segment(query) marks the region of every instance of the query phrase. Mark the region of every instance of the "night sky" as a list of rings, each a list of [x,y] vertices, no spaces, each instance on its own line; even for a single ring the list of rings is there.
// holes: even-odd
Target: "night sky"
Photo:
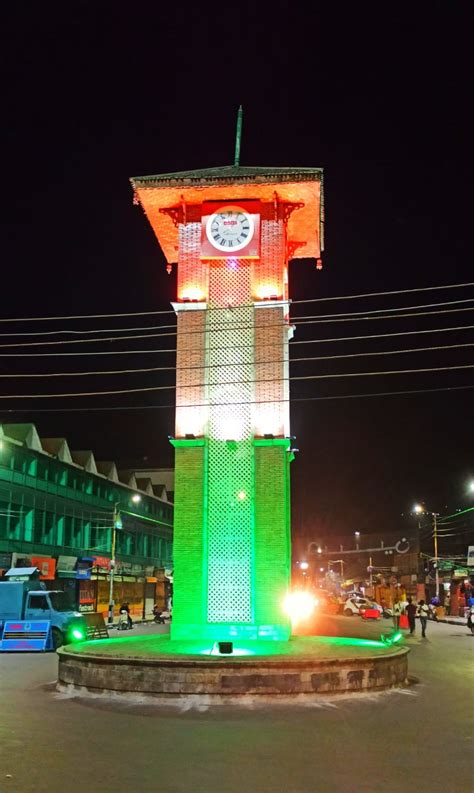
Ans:
[[[3,196],[2,273],[2,317],[25,317],[166,310],[174,296],[175,275],[167,276],[163,257],[140,207],[133,207],[129,176],[232,164],[236,107],[245,106],[241,165],[324,167],[326,196],[326,248],[322,273],[308,260],[296,260],[290,267],[290,291],[294,300],[462,283],[473,280],[468,231],[472,226],[467,168],[471,161],[468,3],[312,4],[313,11],[302,11],[303,3],[194,4],[79,2],[42,4],[24,3],[10,8],[3,20],[2,155]],[[474,368],[457,371],[297,382],[292,385],[293,402],[292,427],[299,450],[293,469],[293,529],[296,542],[358,530],[395,530],[414,500],[423,498],[431,509],[442,511],[468,505],[465,484],[474,473],[471,389],[409,395],[315,401],[315,397],[474,386]],[[167,436],[173,432],[173,409],[88,412],[39,412],[56,408],[170,405],[175,395],[171,392],[58,400],[3,400],[0,421],[34,421],[43,436],[66,436],[72,448],[92,448],[98,459],[139,460],[162,466],[173,464]],[[474,364],[473,348],[462,349],[292,365],[292,374],[318,374]],[[312,325],[297,330],[297,340],[474,325],[474,313],[466,311],[438,316]],[[77,371],[172,365],[172,356],[150,355],[0,359],[1,373]],[[173,373],[2,381],[3,394],[98,390],[173,384]],[[462,289],[293,306],[293,316],[372,310],[474,298],[474,287]],[[337,354],[474,342],[474,331],[292,347],[292,356]],[[172,322],[172,315],[153,317],[3,325],[1,332],[148,326]],[[30,348],[42,352],[120,348],[117,343]],[[130,350],[173,345],[173,338],[130,343]],[[27,341],[23,338],[2,336],[1,343]]]

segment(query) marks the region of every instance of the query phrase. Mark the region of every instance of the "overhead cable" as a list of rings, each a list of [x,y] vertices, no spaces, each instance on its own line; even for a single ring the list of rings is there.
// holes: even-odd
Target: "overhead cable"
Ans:
[[[20,342],[0,344],[0,348],[5,349],[10,348],[39,347],[63,345],[89,344],[107,342],[113,342],[168,337],[178,335],[176,330],[170,332],[146,334],[135,334],[131,336],[115,336],[99,338],[73,339],[54,341]],[[286,322],[268,323],[265,328],[277,327],[288,328],[292,326],[300,327],[312,324],[322,324],[355,321],[393,319],[418,316],[444,315],[450,313],[458,313],[468,311],[474,311],[474,306],[461,308],[449,309],[444,311],[422,312],[407,315],[403,314],[397,315],[393,314],[388,317],[375,316],[334,319],[319,319],[297,320]],[[254,323],[241,324],[236,320],[237,324],[227,323],[220,326],[208,328],[208,332],[220,333],[250,330],[256,328]],[[184,331],[179,332],[179,337],[203,335],[203,329]]]
[[[412,306],[387,308],[355,312],[341,312],[329,314],[295,316],[290,320],[304,325],[306,321],[315,320],[346,318],[356,317],[362,319],[370,318],[367,315],[388,314],[380,319],[390,319],[392,313],[410,311],[423,308],[436,308],[474,302],[473,298],[437,303],[423,304]],[[70,334],[75,335],[88,335],[96,333],[121,333],[137,331],[167,330],[176,328],[176,323],[165,325],[134,326],[125,328],[87,329],[61,329],[46,331],[37,331],[11,332],[1,333],[0,337],[50,336]],[[239,310],[242,306],[226,306],[222,309],[231,313],[235,310]],[[424,314],[400,314],[400,317],[426,315]],[[229,322],[222,326],[227,328]],[[373,319],[379,319],[374,315]]]
[[[354,336],[324,338],[320,339],[292,339],[290,348],[300,344],[322,344],[343,341],[367,340],[412,335],[449,332],[454,331],[462,331],[474,329],[474,325],[453,326],[455,327],[393,332],[380,334],[366,334]],[[176,354],[176,347],[149,350],[145,349],[137,350],[116,350],[73,352],[23,353],[0,353],[0,357],[49,357],[111,355],[150,354],[161,353]],[[244,345],[219,346],[219,350],[255,348],[255,343]],[[281,347],[281,342],[269,344],[262,344],[261,348]],[[191,348],[182,348],[181,352],[196,351]]]
[[[262,385],[269,383],[292,381],[301,381],[374,376],[378,376],[419,373],[473,369],[474,364],[397,370],[392,370],[377,372],[364,372],[308,375],[269,379],[255,380],[221,381],[218,386],[231,385],[240,386],[254,384]],[[84,392],[69,392],[54,394],[28,394],[0,395],[0,399],[49,398],[58,398],[92,396],[99,396],[120,394],[150,392],[176,389],[176,385],[166,385],[127,389]],[[205,383],[199,384],[179,385],[180,390],[192,388],[205,387]],[[220,402],[214,405],[219,406]]]
[[[167,371],[179,372],[183,371],[202,370],[240,366],[242,363],[225,363],[220,364],[185,366],[146,367],[130,369],[69,372],[39,373],[0,373],[0,379],[35,378],[101,376],[144,373],[151,373]],[[290,364],[304,362],[361,358],[377,356],[385,356],[465,348],[474,346],[474,342],[461,344],[443,345],[405,349],[322,356],[302,356],[289,359]],[[283,364],[288,362],[284,359],[280,360],[270,359],[272,360],[259,360],[255,365]]]
[[[50,321],[64,321],[82,319],[94,319],[124,317],[161,315],[174,313],[173,310],[169,310],[93,314],[31,317],[4,317],[0,318],[0,323],[17,322]],[[329,297],[325,297],[292,301],[295,304],[323,302],[342,300],[368,298],[372,297],[403,294],[450,289],[464,288],[474,286],[474,282],[467,283],[443,285],[396,290]],[[222,310],[221,306],[214,309],[210,310]]]
[[[429,394],[443,392],[454,392],[470,390],[474,390],[474,383],[458,386],[451,386],[423,389],[376,392],[304,397],[291,397],[291,403],[321,401],[336,401],[350,399]],[[131,411],[144,410],[176,410],[176,403],[168,404],[152,405],[96,406],[65,408],[0,408],[0,413],[11,414],[21,413],[34,414],[38,413],[77,412]],[[279,400],[239,401],[220,403],[218,407],[234,407],[242,405],[262,405],[289,403],[290,399],[277,399]],[[209,407],[209,403],[196,403],[185,406],[189,408]]]

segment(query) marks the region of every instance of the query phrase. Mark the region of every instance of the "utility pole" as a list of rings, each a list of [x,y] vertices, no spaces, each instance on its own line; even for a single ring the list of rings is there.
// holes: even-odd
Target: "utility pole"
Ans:
[[[114,608],[113,592],[114,582],[114,575],[116,560],[115,562],[116,544],[116,535],[117,525],[120,521],[120,514],[117,509],[118,503],[114,505],[112,536],[110,568],[109,587],[109,599],[108,620],[108,624],[113,624]]]
[[[436,597],[440,598],[439,597],[439,576],[438,553],[438,548],[437,525],[437,513],[433,513],[433,525],[434,533],[433,531],[434,543],[434,551],[435,573],[435,577]]]

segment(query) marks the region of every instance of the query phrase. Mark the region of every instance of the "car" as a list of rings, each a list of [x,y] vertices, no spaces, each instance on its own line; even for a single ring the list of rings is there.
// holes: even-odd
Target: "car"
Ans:
[[[374,609],[382,613],[382,607],[378,604],[364,597],[354,596],[346,600],[343,607],[343,612],[345,616],[361,615],[361,612],[370,609]]]

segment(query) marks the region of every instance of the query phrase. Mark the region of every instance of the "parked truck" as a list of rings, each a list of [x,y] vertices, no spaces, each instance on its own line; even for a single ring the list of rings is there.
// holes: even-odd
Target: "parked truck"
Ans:
[[[49,620],[51,624],[52,637],[53,645],[55,649],[63,644],[85,639],[87,634],[86,624],[83,616],[78,612],[73,610],[65,592],[59,591],[47,591],[44,583],[35,576],[35,568],[10,569],[5,579],[0,579],[0,638],[3,632],[4,622],[15,620],[23,621]]]

